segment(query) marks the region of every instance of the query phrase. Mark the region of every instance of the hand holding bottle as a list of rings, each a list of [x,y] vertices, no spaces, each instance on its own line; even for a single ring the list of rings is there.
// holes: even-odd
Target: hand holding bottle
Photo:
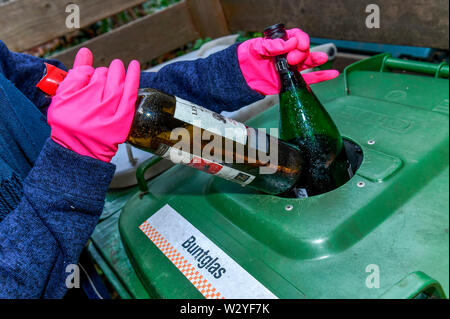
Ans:
[[[48,110],[47,119],[48,123],[51,127],[51,138],[57,143],[79,154],[92,157],[106,162],[110,161],[117,151],[119,144],[125,141],[130,130],[135,111],[135,104],[139,88],[140,66],[138,62],[134,60],[130,63],[126,73],[122,61],[116,59],[107,67],[92,68],[92,54],[87,48],[83,48],[78,51],[73,67],[59,86]]]
[[[296,28],[296,29],[287,30],[287,39],[273,39],[257,38],[246,41],[238,46],[238,58],[240,67],[247,84],[254,90],[264,95],[268,95],[279,94],[281,87],[281,83],[273,62],[273,57],[286,54],[288,63],[292,65],[296,65],[300,71],[318,66],[327,62],[328,56],[322,52],[309,52],[310,43],[309,36],[301,30]],[[325,71],[317,71],[302,75],[306,83],[311,84],[335,78],[340,74],[337,70],[327,70]]]

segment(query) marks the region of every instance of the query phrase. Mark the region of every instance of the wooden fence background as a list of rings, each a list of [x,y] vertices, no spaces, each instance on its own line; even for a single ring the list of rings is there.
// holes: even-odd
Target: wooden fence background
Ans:
[[[265,26],[284,21],[288,27],[300,27],[312,36],[358,41],[430,47],[449,50],[449,0],[376,0],[372,1],[350,0],[184,0],[154,14],[143,17],[53,56],[70,67],[78,48],[85,45],[94,51],[95,65],[105,65],[115,58],[120,58],[127,62],[134,58],[142,62],[150,60],[199,38],[210,37],[214,38],[239,31],[262,31]],[[146,0],[52,0],[14,0],[0,4],[0,40],[4,41],[11,50],[23,51],[73,31],[65,27],[66,14],[65,9],[68,4],[74,3],[80,6],[81,27],[88,26],[97,21],[144,2]],[[381,27],[377,29],[368,29],[365,25],[366,14],[365,9],[369,3],[379,4],[381,15]]]

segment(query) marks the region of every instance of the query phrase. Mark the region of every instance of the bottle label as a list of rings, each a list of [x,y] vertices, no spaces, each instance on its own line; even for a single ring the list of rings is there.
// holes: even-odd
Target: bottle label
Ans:
[[[308,198],[308,194],[306,189],[304,188],[294,188],[294,192],[296,197],[299,198]]]
[[[203,158],[163,144],[160,144],[156,152],[156,154],[177,164],[183,164],[205,172],[240,184],[244,186],[249,184],[254,180],[255,176],[245,173],[235,169]]]
[[[283,73],[288,72],[289,70],[289,66],[286,58],[284,57],[276,57],[275,60],[275,66],[277,71]]]
[[[179,120],[186,122],[190,124],[219,135],[244,145],[247,143],[247,130],[245,125],[232,119],[227,118],[219,114],[180,98],[176,97],[176,105],[174,117]]]
[[[269,146],[272,147],[278,145],[278,141],[272,136],[260,131],[250,127],[247,128],[248,140],[248,146],[250,149],[254,149],[264,154],[268,154],[269,152]]]
[[[352,166],[349,162],[348,170],[347,170],[349,175],[349,179],[353,178],[354,175]]]

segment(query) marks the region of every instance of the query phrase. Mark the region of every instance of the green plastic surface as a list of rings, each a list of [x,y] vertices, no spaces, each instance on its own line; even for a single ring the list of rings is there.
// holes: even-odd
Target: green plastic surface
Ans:
[[[202,298],[201,294],[140,230],[138,226],[167,203],[276,295],[281,298],[411,298],[429,295],[430,287],[434,287],[433,295],[442,296],[441,285],[447,297],[449,293],[449,188],[448,156],[449,152],[448,126],[449,80],[431,76],[394,73],[385,67],[387,55],[380,55],[352,65],[338,78],[312,87],[335,121],[343,136],[359,144],[364,152],[364,160],[355,177],[342,187],[329,193],[306,199],[292,199],[260,194],[235,184],[187,167],[176,166],[151,181],[148,185],[149,193],[143,194],[134,189],[126,194],[132,198],[115,214],[120,215],[119,228],[123,243],[138,278],[126,281],[127,288],[142,285],[150,296],[157,298]],[[278,127],[278,107],[273,107],[251,120],[248,125],[259,128]],[[367,265],[377,265],[380,272],[380,288],[367,288]],[[293,205],[292,211],[285,210],[286,205]],[[423,65],[415,70],[422,73]]]
[[[104,210],[100,221],[91,237],[91,241],[88,247],[88,252],[102,270],[111,285],[116,291],[121,298],[127,299],[131,298],[142,299],[150,298],[151,297],[140,282],[125,252],[120,236],[118,228],[118,221],[123,207],[130,197],[135,194],[138,188],[135,187],[118,191],[110,191],[107,196]]]

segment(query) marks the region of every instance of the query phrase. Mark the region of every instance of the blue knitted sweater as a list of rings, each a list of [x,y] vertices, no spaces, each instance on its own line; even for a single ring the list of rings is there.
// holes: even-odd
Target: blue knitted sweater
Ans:
[[[81,155],[60,146],[48,138],[50,130],[44,118],[50,100],[34,87],[44,72],[43,60],[23,54],[12,53],[0,42],[0,298],[62,298],[67,290],[65,283],[67,265],[77,263],[80,254],[98,221],[104,204],[104,198],[114,173],[114,165]],[[263,98],[248,87],[240,71],[236,54],[236,45],[204,59],[168,65],[156,73],[142,73],[140,86],[156,88],[204,106],[217,112],[234,110]],[[47,61],[60,67],[64,67],[57,61]]]

